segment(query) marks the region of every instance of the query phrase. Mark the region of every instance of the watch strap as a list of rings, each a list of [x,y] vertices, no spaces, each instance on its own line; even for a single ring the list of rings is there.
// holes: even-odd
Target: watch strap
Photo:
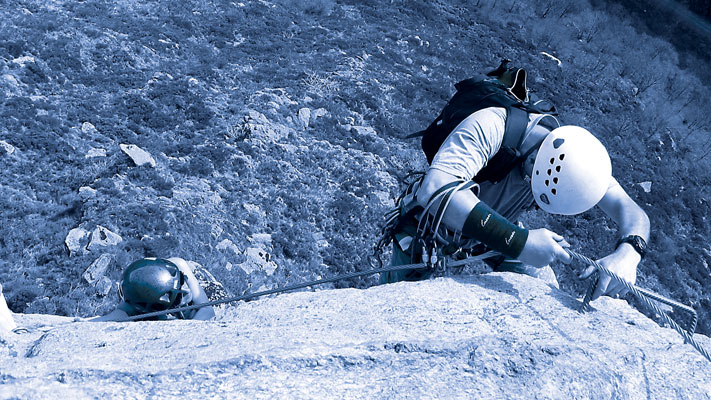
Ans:
[[[644,258],[647,252],[647,244],[645,240],[641,236],[635,235],[629,235],[620,239],[616,244],[616,248],[620,246],[621,244],[626,243],[630,244],[634,249],[638,253],[639,253],[642,258]]]

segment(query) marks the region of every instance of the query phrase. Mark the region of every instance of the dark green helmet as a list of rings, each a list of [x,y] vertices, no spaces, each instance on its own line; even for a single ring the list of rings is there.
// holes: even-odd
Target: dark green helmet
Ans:
[[[119,287],[119,293],[123,300],[130,305],[139,313],[145,313],[164,310],[184,305],[190,302],[192,296],[187,284],[185,276],[175,264],[168,260],[157,258],[144,258],[130,264],[123,273],[122,281]]]

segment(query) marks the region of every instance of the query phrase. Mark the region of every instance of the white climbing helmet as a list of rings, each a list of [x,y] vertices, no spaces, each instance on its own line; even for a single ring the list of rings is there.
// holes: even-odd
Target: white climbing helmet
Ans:
[[[607,191],[612,175],[611,161],[607,151],[600,141],[584,128],[570,125],[554,129],[543,141],[536,156],[532,174],[531,183],[534,199],[543,210],[553,214],[574,215],[588,210],[598,203]]]

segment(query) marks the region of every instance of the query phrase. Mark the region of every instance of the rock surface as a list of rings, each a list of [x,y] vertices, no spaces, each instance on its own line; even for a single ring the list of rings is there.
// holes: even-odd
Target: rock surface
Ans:
[[[711,364],[670,329],[659,327],[622,301],[605,298],[593,303],[597,310],[583,315],[577,312],[579,301],[532,278],[506,273],[460,278],[441,278],[430,281],[379,286],[365,290],[349,289],[294,293],[243,303],[219,311],[216,321],[178,321],[127,323],[74,323],[68,318],[39,315],[16,315],[18,325],[28,328],[26,334],[4,334],[0,343],[1,397],[38,398],[164,397],[229,398],[531,398],[711,399]],[[696,335],[704,346],[711,346],[711,339]]]

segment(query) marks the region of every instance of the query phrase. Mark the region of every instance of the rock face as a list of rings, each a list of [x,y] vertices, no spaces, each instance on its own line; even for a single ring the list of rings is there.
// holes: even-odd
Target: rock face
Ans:
[[[655,398],[711,399],[711,364],[672,331],[658,326],[620,300],[604,299],[592,303],[597,310],[583,315],[577,312],[579,301],[532,278],[505,273],[378,286],[366,290],[348,289],[293,293],[234,305],[220,312],[214,321],[177,321],[126,323],[73,323],[67,318],[17,314],[17,323],[30,331],[19,335],[5,334],[0,342],[0,363],[3,367],[0,397],[40,398],[159,397],[193,394],[197,397],[246,398],[426,398],[639,399]],[[711,346],[711,339],[696,335],[703,346]]]

